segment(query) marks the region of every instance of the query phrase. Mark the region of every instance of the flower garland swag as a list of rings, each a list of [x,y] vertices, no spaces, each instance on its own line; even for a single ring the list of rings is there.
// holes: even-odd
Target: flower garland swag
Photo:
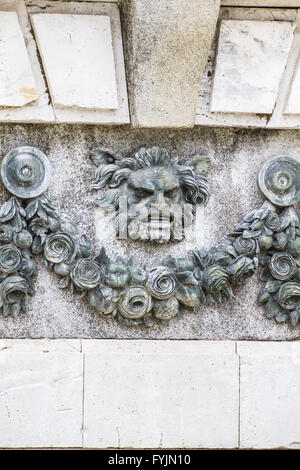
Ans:
[[[231,234],[223,238],[209,250],[193,250],[194,259],[167,257],[163,262],[155,261],[148,267],[141,267],[133,257],[127,262],[120,258],[111,261],[103,248],[96,252],[87,237],[78,235],[68,216],[63,213],[45,196],[33,194],[45,179],[46,157],[39,151],[30,147],[21,147],[8,153],[2,163],[1,174],[4,184],[14,195],[0,210],[0,302],[5,316],[10,315],[16,317],[22,311],[26,312],[26,297],[35,293],[34,277],[37,267],[33,257],[42,254],[47,269],[54,271],[59,277],[59,287],[63,289],[69,288],[77,298],[86,297],[89,304],[99,313],[109,318],[116,318],[125,325],[136,326],[144,324],[150,326],[157,320],[165,323],[174,317],[183,315],[184,311],[203,303],[217,304],[233,298],[232,287],[241,283],[254,273],[260,263],[263,267],[260,276],[265,285],[257,301],[264,305],[265,315],[279,323],[287,321],[294,326],[300,318],[300,224],[297,211],[289,204],[292,196],[292,205],[299,199],[298,162],[283,156],[266,163],[260,174],[260,187],[272,203],[266,201],[262,207],[247,214]],[[277,214],[273,194],[286,204]],[[24,190],[24,180],[29,183],[26,188],[27,194],[20,197],[19,190]],[[10,182],[6,181],[3,175],[14,175]],[[15,172],[8,171],[10,164]],[[29,156],[24,160],[26,152]]]

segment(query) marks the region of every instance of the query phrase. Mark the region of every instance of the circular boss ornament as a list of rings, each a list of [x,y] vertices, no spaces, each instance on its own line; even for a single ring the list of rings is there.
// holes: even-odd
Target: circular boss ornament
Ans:
[[[51,178],[51,168],[49,160],[44,153],[34,147],[26,146],[22,146],[13,149],[6,154],[1,165],[1,177],[4,184],[10,193],[16,196],[24,199],[37,197],[43,193],[49,186]]]

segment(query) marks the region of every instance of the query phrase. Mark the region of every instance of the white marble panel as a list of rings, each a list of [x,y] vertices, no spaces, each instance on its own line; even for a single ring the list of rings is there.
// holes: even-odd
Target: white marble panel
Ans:
[[[80,340],[1,340],[0,345],[0,448],[63,447],[80,447],[82,443],[81,427],[82,423],[83,367],[82,355],[80,351]]]
[[[238,342],[238,352],[241,361],[240,372],[240,447],[245,448],[258,448],[262,449],[277,448],[300,448],[300,342],[259,342]]]
[[[285,112],[287,114],[300,114],[300,56],[298,60],[298,61],[292,82],[290,91]]]
[[[273,7],[271,8],[278,7],[286,8],[295,7],[300,7],[300,0],[221,0],[221,6],[228,6],[235,7],[233,6],[242,7]]]
[[[288,21],[262,21],[240,20],[221,20],[216,66],[212,89],[210,110],[214,112],[229,113],[252,113],[267,114],[272,113],[275,103],[280,82],[287,60],[293,38],[294,24]]]
[[[29,59],[22,31],[19,22],[17,13],[14,11],[0,11],[0,106],[15,107],[22,106],[39,98],[34,76]]]
[[[118,99],[113,46],[112,45],[112,36],[109,16],[99,15],[65,14],[53,13],[32,14],[32,21],[36,38],[44,66],[54,107],[63,108],[110,109],[118,109]]]
[[[113,447],[130,448],[230,448],[238,446],[238,358],[235,353],[235,344],[228,342],[176,341],[84,340],[83,345],[83,352],[85,356],[84,432],[84,447],[101,448]]]

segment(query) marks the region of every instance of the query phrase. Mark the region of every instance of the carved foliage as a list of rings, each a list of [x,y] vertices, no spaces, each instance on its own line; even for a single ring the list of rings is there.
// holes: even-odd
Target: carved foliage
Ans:
[[[233,288],[251,276],[260,264],[262,268],[260,276],[265,283],[258,300],[264,307],[266,316],[280,322],[289,321],[294,327],[300,318],[300,223],[297,211],[292,207],[285,207],[278,213],[274,205],[267,202],[259,209],[248,213],[231,234],[222,238],[217,244],[208,250],[194,249],[194,259],[168,257],[162,261],[154,261],[146,267],[141,267],[133,257],[127,262],[121,258],[112,261],[102,248],[96,251],[87,237],[79,235],[67,215],[59,211],[48,198],[41,196],[30,200],[13,197],[4,204],[0,212],[0,303],[4,315],[16,316],[22,311],[26,311],[26,296],[35,294],[34,276],[36,272],[36,264],[32,256],[42,255],[47,268],[59,276],[59,287],[63,289],[69,288],[77,298],[86,298],[90,306],[107,318],[115,317],[125,325],[152,325],[154,321],[168,322],[171,318],[183,315],[184,311],[203,303],[218,304],[233,297]],[[284,204],[293,188],[286,176],[289,166],[281,176],[280,168],[276,170],[276,180],[285,185],[285,195],[276,189],[276,199],[282,197]],[[274,180],[270,172],[266,175],[270,180]]]
[[[36,270],[36,263],[32,259],[32,254],[31,249],[33,242],[32,234],[27,229],[26,212],[17,198],[13,197],[5,203],[0,212],[0,302],[5,316],[11,315],[15,318],[21,310],[26,312],[26,294],[33,295],[35,292],[35,286],[32,277]]]
[[[259,303],[264,304],[265,315],[269,318],[274,318],[278,323],[289,321],[293,326],[297,323],[300,316],[300,226],[298,214],[294,208],[289,207],[282,211],[280,217],[280,221],[273,238],[272,247],[260,257],[260,262],[263,268],[260,274],[260,279],[266,283],[260,294],[258,299]]]
[[[176,316],[182,315],[185,308],[189,308],[205,302],[220,303],[223,295],[228,299],[232,297],[231,283],[242,281],[255,270],[257,249],[249,251],[250,238],[242,239],[242,231],[221,240],[219,244],[208,252],[195,251],[195,263],[188,259],[168,257],[162,262],[154,262],[147,268],[140,267],[135,259],[131,259],[127,262],[120,258],[113,261],[108,257],[103,249],[96,253],[87,237],[80,237],[67,216],[59,212],[52,202],[43,196],[26,203],[13,197],[2,208],[0,222],[0,251],[1,295],[4,315],[17,315],[20,311],[26,309],[25,300],[26,294],[32,295],[35,289],[32,277],[36,271],[36,264],[32,256],[42,254],[47,269],[52,270],[60,277],[59,288],[70,288],[73,294],[80,298],[87,297],[88,302],[97,312],[111,318],[116,317],[126,325],[153,324],[154,319],[165,322]]]
[[[4,315],[17,315],[20,311],[26,309],[25,300],[26,294],[32,295],[35,290],[32,278],[36,271],[36,264],[32,256],[42,254],[47,268],[59,275],[59,288],[70,288],[73,294],[80,298],[87,297],[88,302],[97,312],[111,318],[116,317],[126,325],[153,324],[154,319],[166,322],[176,316],[182,315],[185,308],[189,308],[205,302],[220,303],[223,295],[228,299],[232,297],[231,283],[243,281],[257,266],[256,256],[257,252],[256,242],[248,237],[243,240],[243,232],[237,232],[233,235],[225,238],[208,252],[195,251],[195,263],[188,259],[168,257],[162,262],[154,262],[147,268],[141,267],[134,258],[126,262],[120,258],[112,261],[101,248],[97,253],[87,237],[80,237],[68,217],[59,211],[50,200],[43,196],[24,203],[13,196],[2,208],[0,219],[0,251],[1,295]],[[256,249],[249,248],[253,243]]]

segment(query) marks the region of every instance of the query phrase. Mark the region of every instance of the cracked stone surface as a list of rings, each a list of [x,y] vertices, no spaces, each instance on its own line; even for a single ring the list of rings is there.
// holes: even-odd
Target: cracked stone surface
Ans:
[[[51,94],[54,99],[53,110],[56,123],[112,124],[126,124],[130,122],[127,93],[122,35],[119,8],[116,2],[78,2],[44,1],[26,0],[27,12],[31,20],[49,84]],[[64,61],[67,56],[69,61]]]
[[[33,101],[37,100],[39,96],[35,80],[29,59],[22,31],[19,22],[17,13],[12,11],[1,11],[0,14],[0,106],[15,107],[22,106]]]
[[[88,15],[48,13],[31,14],[31,16],[36,38],[44,66],[54,107],[101,109],[118,109],[118,102],[114,56],[112,44],[112,36],[109,16],[99,15]]]
[[[294,26],[292,22],[278,21],[221,20],[216,66],[211,97],[210,111],[214,112],[235,113],[272,113],[276,99],[279,85],[284,69],[292,42]]]

